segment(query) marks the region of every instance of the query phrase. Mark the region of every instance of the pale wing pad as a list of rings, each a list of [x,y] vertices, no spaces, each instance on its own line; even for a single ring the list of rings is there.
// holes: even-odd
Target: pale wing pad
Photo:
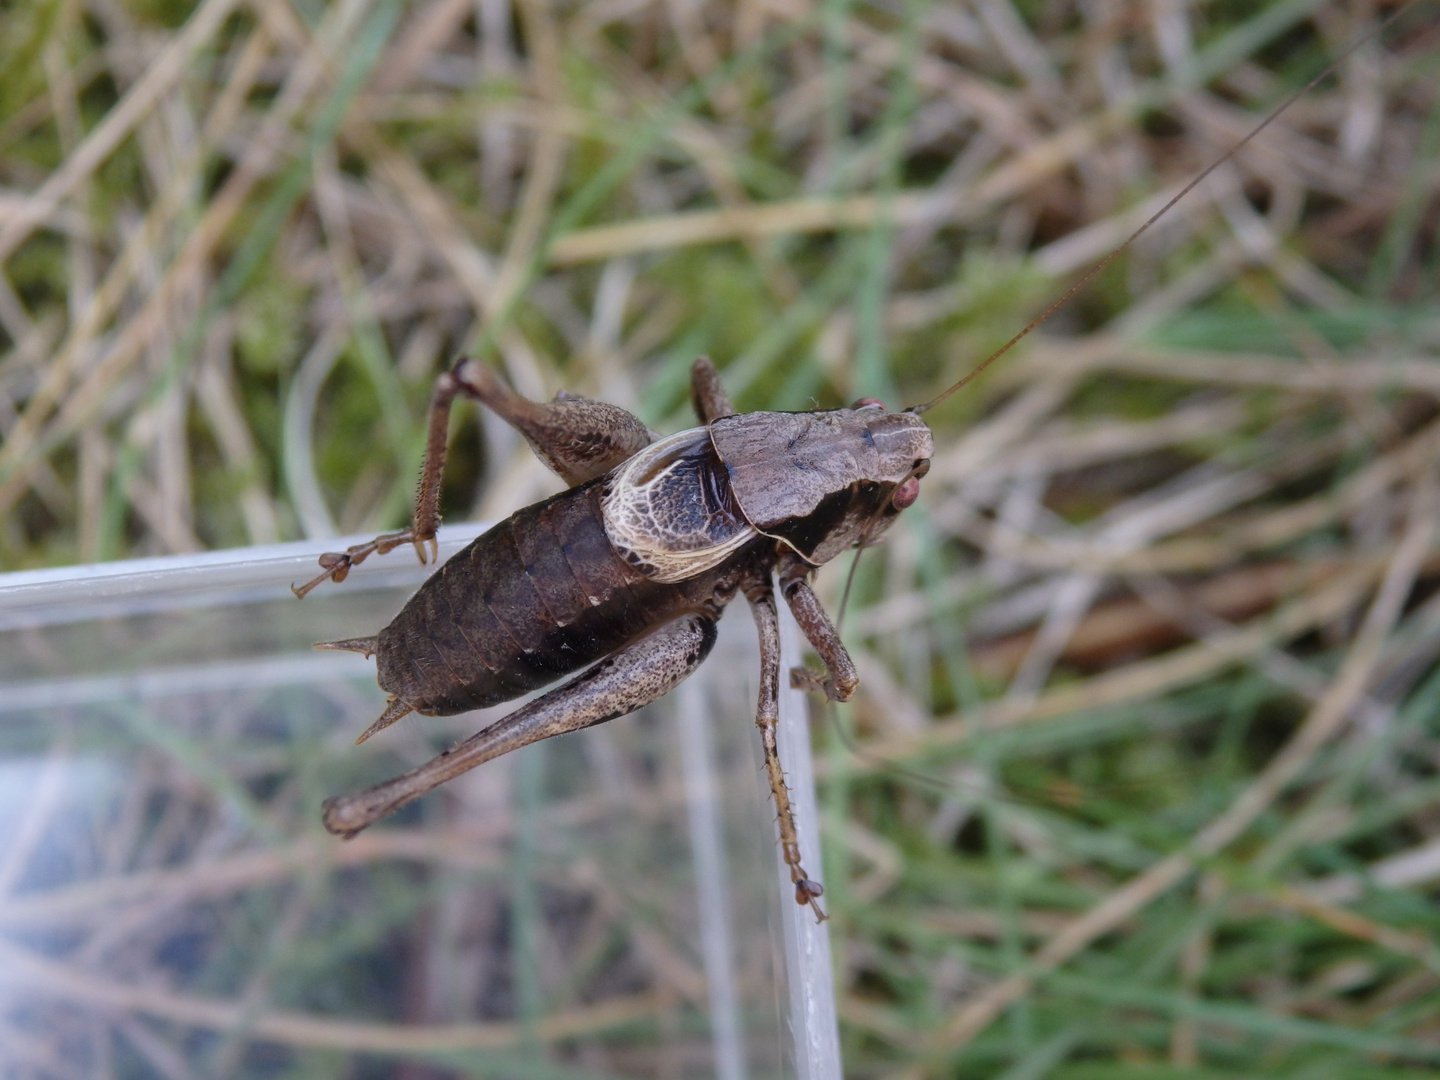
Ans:
[[[611,474],[610,489],[602,501],[603,522],[610,541],[625,560],[656,581],[666,583],[682,581],[718,565],[759,535],[741,514],[732,497],[726,469],[715,454],[706,428],[693,428],[671,435],[639,451]]]

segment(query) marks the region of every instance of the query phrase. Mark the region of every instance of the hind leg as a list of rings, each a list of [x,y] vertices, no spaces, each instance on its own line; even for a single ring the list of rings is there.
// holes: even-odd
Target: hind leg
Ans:
[[[619,407],[562,391],[552,402],[534,403],[512,391],[492,369],[465,358],[445,377],[454,381],[455,391],[482,402],[521,433],[541,460],[572,487],[606,473],[653,441],[654,436],[636,416]]]
[[[716,622],[708,615],[694,614],[672,621],[498,721],[414,770],[360,792],[330,799],[323,806],[323,824],[328,831],[347,838],[424,793],[483,762],[545,738],[595,725],[628,714],[661,697],[694,671],[712,649],[716,635]],[[383,725],[395,707],[394,702],[373,728]]]
[[[534,403],[513,392],[494,372],[473,360],[463,359],[437,379],[429,408],[426,447],[412,526],[337,553],[325,553],[318,562],[324,571],[306,584],[291,589],[301,598],[326,579],[340,583],[352,568],[372,554],[385,554],[402,544],[412,543],[422,564],[435,557],[441,485],[446,452],[450,409],[457,395],[479,400],[518,430],[543,462],[572,486],[604,474],[651,442],[654,436],[639,419],[620,407],[564,393],[549,403]]]

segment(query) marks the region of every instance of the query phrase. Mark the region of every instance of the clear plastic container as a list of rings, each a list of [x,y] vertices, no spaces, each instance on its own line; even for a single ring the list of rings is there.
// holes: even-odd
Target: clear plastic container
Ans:
[[[675,693],[636,715],[526,748],[480,767],[350,841],[338,841],[319,828],[318,803],[415,765],[509,709],[445,719],[410,717],[358,748],[351,743],[384,706],[371,663],[354,654],[311,650],[312,641],[374,633],[427,573],[406,549],[369,561],[340,586],[326,585],[298,602],[286,586],[313,575],[316,555],[356,541],[345,539],[0,576],[0,985],[3,1069],[81,1076],[391,1076],[401,1062],[478,1076],[840,1077],[827,937],[794,901],[779,858],[752,716],[757,672],[753,627],[742,602],[732,606],[711,659]],[[781,745],[808,867],[820,865],[802,695],[784,692]],[[443,529],[442,558],[459,549],[479,528]],[[786,622],[788,660],[797,656],[796,628]]]

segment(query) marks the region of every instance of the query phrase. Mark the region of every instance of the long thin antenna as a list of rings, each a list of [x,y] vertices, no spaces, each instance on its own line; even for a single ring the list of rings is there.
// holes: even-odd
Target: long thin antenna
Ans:
[[[1292,105],[1332,73],[1357,50],[1377,36],[1418,0],[1407,0],[1369,31],[1359,37],[1302,87],[1290,95],[1257,126],[1190,181],[1118,246],[1092,267],[1069,289],[1022,329],[962,378],[931,400],[907,410],[918,414],[935,407],[976,377],[1048,318],[1179,202],[1218,168],[1230,160]]]

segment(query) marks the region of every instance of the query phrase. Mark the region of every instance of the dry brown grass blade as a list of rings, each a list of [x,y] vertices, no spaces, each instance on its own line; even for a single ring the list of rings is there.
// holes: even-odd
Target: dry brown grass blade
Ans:
[[[1119,598],[1094,604],[1076,625],[1059,658],[1067,663],[1094,670],[1116,656],[1154,653],[1189,637],[1189,627],[1172,612],[1141,596]],[[1229,622],[1242,621],[1279,606],[1284,597],[1313,591],[1345,569],[1345,565],[1318,560],[1305,562],[1277,561],[1250,564],[1186,584],[1183,591],[1188,603],[1199,611]],[[975,642],[970,659],[981,675],[1015,674],[1036,635],[1033,630],[1001,638]],[[1427,569],[1432,573],[1440,569],[1440,560],[1432,560]]]
[[[1313,756],[1339,729],[1367,686],[1384,643],[1434,543],[1439,507],[1434,471],[1427,468],[1411,499],[1408,525],[1387,563],[1385,574],[1360,628],[1331,684],[1291,738],[1233,803],[1198,833],[1185,851],[1168,856],[1122,886],[1051,938],[1031,956],[1024,972],[1006,976],[958,1010],[928,1042],[932,1052],[948,1052],[970,1040],[1028,992],[1043,972],[1059,966],[1184,879],[1200,861],[1214,855],[1240,836],[1301,772]]]
[[[562,166],[569,141],[556,124],[543,124],[538,130],[527,166],[518,204],[518,211],[498,274],[494,306],[499,311],[508,311],[528,283],[552,210],[552,204],[562,177]],[[537,0],[523,0],[520,9],[532,55],[534,94],[541,107],[558,104],[563,96],[559,49],[555,26],[547,5]]]
[[[86,356],[126,292],[135,286],[136,264],[157,240],[160,229],[171,224],[188,181],[185,172],[178,173],[169,199],[161,198],[150,217],[151,229],[138,232],[97,297],[67,340],[0,451],[0,470],[8,474],[0,483],[0,511],[8,507],[23,493],[27,475],[26,461],[35,461],[35,447],[52,447],[94,420],[116,385],[175,314],[177,303],[183,313],[192,313],[191,305],[178,303],[198,279],[204,278],[204,267],[247,202],[254,187],[278,166],[292,122],[315,94],[327,65],[321,49],[323,37],[292,69],[265,122],[226,181],[157,283],[153,283],[140,310],[128,319],[116,339],[106,343],[97,359]],[[229,117],[233,110],[223,99],[217,107],[222,117]],[[82,379],[74,370],[84,357],[86,364]],[[201,161],[203,148],[197,148],[191,160]],[[258,52],[265,42],[257,28]]]
[[[566,1039],[620,1027],[651,1016],[662,1001],[656,994],[642,994],[550,1016],[531,1026],[513,1022],[437,1026],[384,1024],[373,1021],[346,1021],[289,1012],[252,1012],[242,1003],[113,981],[53,961],[8,944],[0,943],[0,954],[12,975],[22,975],[36,989],[58,994],[74,1002],[148,1016],[162,1021],[213,1031],[247,1030],[251,1036],[284,1045],[382,1053],[432,1053],[463,1049],[497,1049],[516,1046],[525,1038]]]
[[[563,266],[736,239],[755,239],[864,228],[875,223],[883,213],[900,226],[919,219],[927,206],[924,195],[897,196],[883,202],[872,195],[841,199],[805,199],[788,202],[692,212],[665,217],[594,227],[561,235],[551,246],[548,254],[552,265]]]
[[[0,225],[0,262],[9,256],[32,232],[52,215],[61,202],[103,162],[183,76],[195,53],[208,46],[220,26],[237,6],[237,0],[206,0],[157,60],[149,65],[144,76],[106,118],[67,159],[65,165],[49,177],[45,184]]]
[[[983,730],[1062,717],[1084,711],[1141,701],[1190,685],[1336,619],[1353,610],[1385,568],[1379,562],[1353,568],[1322,587],[1236,629],[1169,652],[1043,692],[1032,701],[994,702],[981,706],[973,715],[937,719],[929,728],[906,737],[891,735],[879,743],[861,743],[864,762],[902,761],[931,750],[964,742]]]
[[[1318,920],[1346,935],[1360,940],[1370,942],[1409,960],[1417,961],[1433,973],[1440,973],[1440,958],[1432,941],[1426,937],[1402,931],[1319,898],[1308,892],[1292,888],[1283,888],[1275,892],[1270,899],[1281,908],[1298,912]]]

